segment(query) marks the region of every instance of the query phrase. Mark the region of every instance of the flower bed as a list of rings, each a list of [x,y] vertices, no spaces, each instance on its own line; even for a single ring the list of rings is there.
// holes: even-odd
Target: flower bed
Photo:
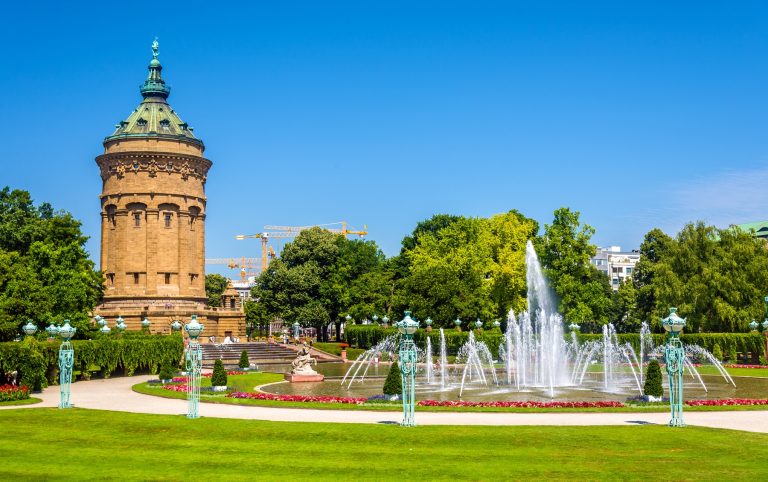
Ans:
[[[366,398],[343,397],[321,396],[284,395],[280,395],[265,393],[256,393],[234,392],[226,396],[229,398],[263,400],[271,400],[289,402],[308,402],[329,403],[350,404],[361,405],[366,402]]]
[[[521,408],[595,408],[626,407],[622,402],[614,401],[609,401],[589,402],[585,401],[579,402],[559,401],[549,402],[527,401],[503,401],[483,402],[461,401],[450,401],[422,400],[417,402],[417,406],[434,407],[498,407]]]
[[[227,371],[227,375],[230,376],[237,375],[241,375],[245,374],[245,372],[240,370],[233,370],[231,371]],[[200,376],[210,378],[212,375],[212,373],[205,373]]]
[[[768,365],[764,365],[744,364],[724,364],[723,366],[727,368],[738,368],[759,369],[763,369],[768,368]]]
[[[30,398],[29,389],[27,386],[3,385],[0,388],[0,402],[23,400]]]
[[[768,405],[768,399],[719,399],[717,400],[689,400],[685,402],[686,405],[693,406],[741,406],[764,405]]]

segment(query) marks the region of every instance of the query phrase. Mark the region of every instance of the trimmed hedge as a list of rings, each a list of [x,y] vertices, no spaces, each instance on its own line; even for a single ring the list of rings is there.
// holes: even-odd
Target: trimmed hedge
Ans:
[[[681,335],[682,343],[699,345],[712,352],[717,344],[722,351],[729,353],[751,353],[757,356],[765,356],[765,341],[763,335],[758,333],[697,333]],[[352,346],[359,348],[368,349],[388,336],[397,334],[397,328],[382,328],[376,325],[351,325],[346,327],[344,340]],[[503,334],[497,329],[475,331],[476,339],[487,344],[492,353],[498,353],[498,347],[503,341]],[[455,354],[460,347],[467,341],[468,335],[467,331],[460,332],[452,328],[446,328],[444,332],[446,340],[446,349],[451,354]],[[433,347],[439,346],[439,329],[433,329],[430,333],[423,329],[419,329],[414,336],[414,341],[422,348],[426,348],[426,337],[431,335]],[[641,337],[637,333],[617,334],[620,343],[629,343],[638,351]],[[602,334],[578,334],[578,340],[582,343],[589,341],[602,341]],[[663,345],[665,339],[665,334],[652,334],[655,346]],[[571,337],[568,332],[566,336]]]
[[[86,379],[90,377],[90,368],[96,366],[100,368],[102,376],[107,377],[119,369],[127,376],[131,376],[138,368],[155,374],[160,366],[177,366],[185,348],[180,334],[173,335],[151,335],[121,338],[117,339],[105,338],[94,340],[79,340],[71,341],[75,356],[73,369],[82,373],[82,378]],[[20,383],[38,390],[52,383],[57,383],[58,375],[58,352],[61,341],[40,342],[32,338],[27,338],[21,342],[10,342],[0,343],[0,373],[19,371]]]

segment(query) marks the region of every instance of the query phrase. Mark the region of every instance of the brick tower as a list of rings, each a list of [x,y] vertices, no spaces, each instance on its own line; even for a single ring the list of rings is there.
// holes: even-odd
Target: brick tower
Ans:
[[[167,102],[170,92],[161,75],[162,67],[158,59],[158,44],[156,40],[152,46],[153,57],[149,65],[149,74],[141,87],[142,103],[103,141],[104,153],[96,158],[103,183],[101,197],[101,269],[105,277],[104,301],[95,311],[106,318],[123,316],[129,329],[138,329],[142,318],[150,318],[152,332],[168,332],[171,321],[178,319],[183,322],[194,312],[206,326],[205,335],[224,336],[228,334],[239,336],[244,334],[244,318],[240,304],[235,309],[217,310],[206,307],[205,280],[205,235],[206,199],[204,187],[211,161],[203,157],[205,146]]]

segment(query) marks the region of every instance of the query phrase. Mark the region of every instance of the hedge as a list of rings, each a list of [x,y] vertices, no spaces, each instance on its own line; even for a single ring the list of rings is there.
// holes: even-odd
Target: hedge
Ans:
[[[102,376],[107,377],[119,369],[129,377],[139,368],[154,373],[162,366],[167,365],[177,367],[183,353],[184,345],[180,334],[172,335],[150,335],[121,338],[104,338],[93,340],[72,340],[75,357],[73,370],[82,372],[82,377],[86,379],[90,377],[90,367],[99,366]],[[18,371],[20,383],[38,390],[58,380],[58,352],[61,341],[47,342],[40,342],[32,338],[27,338],[20,342],[0,342],[0,374]]]
[[[765,340],[763,335],[758,333],[696,333],[684,334],[680,337],[685,344],[696,344],[710,351],[714,350],[715,345],[719,345],[722,351],[729,352],[751,353],[760,356],[765,356]],[[397,328],[382,328],[376,325],[352,325],[345,328],[345,339],[352,347],[367,349],[373,346],[388,336],[397,334]],[[467,342],[468,334],[467,330],[460,332],[453,328],[445,328],[444,332],[446,340],[446,348],[449,354],[455,354],[462,345]],[[492,353],[498,353],[498,346],[503,343],[503,335],[497,328],[475,332],[476,339],[487,344]],[[433,354],[437,355],[440,334],[438,329],[434,329],[430,332],[420,328],[413,337],[416,344],[423,349],[426,347],[426,336],[432,336]],[[637,352],[639,350],[640,340],[639,333],[617,334],[620,343],[630,343]],[[578,340],[582,343],[589,341],[602,341],[602,334],[578,334]],[[665,338],[665,334],[652,334],[655,346],[663,345]],[[570,333],[565,334],[570,339]]]

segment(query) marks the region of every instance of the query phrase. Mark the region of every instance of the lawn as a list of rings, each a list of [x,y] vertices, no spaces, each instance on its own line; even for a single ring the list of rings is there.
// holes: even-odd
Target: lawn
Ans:
[[[8,401],[0,402],[0,406],[8,406],[25,405],[29,405],[38,403],[42,401],[41,398],[31,397],[30,398],[21,400],[12,400]]]
[[[768,444],[768,435],[692,427],[676,430],[663,426],[594,427],[534,427],[430,426],[409,428],[387,425],[288,423],[206,418],[191,421],[181,416],[135,414],[77,409],[20,409],[0,412],[0,423],[4,430],[0,443],[3,462],[0,466],[0,480],[58,479],[171,480],[386,480],[391,479],[424,480],[576,479],[669,480],[766,480],[768,473],[763,451]],[[41,447],[57,456],[29,458],[29,454],[38,453]]]

